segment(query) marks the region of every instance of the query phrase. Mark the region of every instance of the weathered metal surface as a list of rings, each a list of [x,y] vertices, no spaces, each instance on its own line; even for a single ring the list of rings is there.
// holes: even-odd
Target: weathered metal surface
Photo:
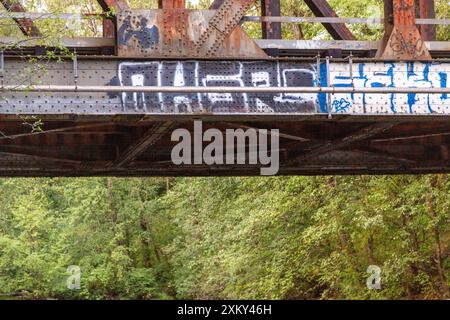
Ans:
[[[212,10],[216,10],[218,9],[224,4],[225,0],[213,0],[211,4],[209,9]],[[240,34],[241,35],[245,37],[246,35],[246,33],[245,33],[240,25],[239,25],[237,26],[236,26],[234,31],[233,32],[235,35],[235,37]],[[259,48],[254,49],[258,52],[258,56],[262,58],[261,54],[262,54],[259,49]],[[248,43],[247,40],[246,42]]]
[[[314,112],[317,104],[315,100],[316,95],[286,94],[275,95],[271,94],[258,95],[252,94],[141,94],[137,93],[121,94],[67,94],[58,97],[57,93],[45,96],[30,93],[30,98],[18,98],[18,94],[4,93],[5,100],[0,102],[0,113],[31,112],[29,113],[47,112],[64,113],[71,112],[91,114],[106,113],[166,113],[207,112],[211,113],[246,112],[252,113],[265,112],[294,112],[307,113]],[[281,62],[248,62],[182,61],[127,62],[104,62],[79,60],[78,85],[94,85],[105,84],[125,86],[129,85],[138,86],[218,86],[222,85],[231,87],[256,86],[314,86],[316,80],[312,64]],[[73,84],[72,64],[54,64],[45,75],[34,77],[25,81],[46,83]],[[27,67],[25,63],[6,63],[7,84],[13,84],[23,80],[20,76]]]
[[[96,0],[104,11],[109,11],[111,10],[117,13],[118,12],[129,8],[128,2],[125,0]]]
[[[256,42],[261,48],[266,49],[273,49],[306,51],[310,51],[317,56],[317,51],[322,51],[332,49],[346,50],[353,51],[361,51],[376,50],[382,44],[377,41],[356,41],[334,40],[280,40],[272,39],[268,40],[264,39],[256,40]]]
[[[384,63],[358,63],[353,66],[353,83],[355,87],[406,87],[410,88],[425,87],[450,87],[450,63],[396,62],[386,62]],[[380,95],[376,96],[371,94],[355,95],[348,94],[344,95],[337,94],[333,96],[332,107],[334,112],[355,113],[417,114],[450,114],[450,98],[447,94],[439,95],[426,95],[410,93],[405,95],[397,94]],[[330,71],[330,81],[335,87],[352,86],[352,80],[349,75],[349,66],[344,64],[334,64]],[[322,102],[322,111],[326,109],[325,103]]]
[[[385,0],[385,34],[384,43],[377,55],[383,59],[406,60],[430,60],[431,56],[415,22],[415,4],[414,0]]]
[[[252,0],[225,0],[219,8],[214,13],[211,19],[209,19],[207,26],[201,30],[199,39],[198,37],[195,42],[196,51],[200,54],[208,56],[216,56],[219,51],[220,53],[221,46],[236,28],[244,15],[254,1]]]
[[[211,4],[209,9],[213,10],[217,10],[222,5],[225,0],[214,0]]]
[[[193,121],[158,122],[148,121],[134,121],[129,119],[110,123],[101,122],[84,124],[68,121],[44,121],[44,129],[49,131],[33,132],[21,121],[1,121],[0,125],[4,136],[0,137],[0,176],[102,176],[106,175],[127,176],[143,176],[147,175],[170,176],[214,175],[218,176],[231,175],[259,175],[261,166],[248,164],[236,165],[217,165],[209,166],[204,164],[176,166],[171,162],[171,151],[176,143],[171,141],[171,133],[177,128],[183,128],[193,132]],[[301,174],[358,174],[450,172],[449,150],[450,144],[450,121],[412,122],[414,121],[389,123],[324,121],[288,121],[252,122],[241,119],[231,122],[203,122],[203,132],[213,127],[223,133],[226,129],[235,128],[272,129],[276,128],[280,130],[280,174],[296,175]]]
[[[99,0],[97,1],[104,12],[108,12],[112,13],[111,16],[114,16],[115,13],[129,8],[128,2],[124,0]],[[103,17],[103,38],[115,38],[116,32],[116,21],[114,17]]]
[[[332,114],[371,115],[450,115],[450,100],[447,94],[410,93],[406,94],[342,93],[310,93],[306,94],[300,93],[157,93],[132,92],[114,93],[34,93],[2,92],[0,102],[0,114],[85,115],[114,115],[118,114],[137,115],[253,115],[257,116],[280,115],[324,115],[330,110]],[[427,63],[417,62],[359,62],[352,65],[353,75],[352,79],[349,64],[342,62],[331,62],[328,72],[324,62],[318,71],[316,62],[274,61],[124,61],[110,61],[89,59],[78,61],[78,86],[124,86],[215,87],[265,87],[275,88],[333,86],[337,88],[395,88],[449,88],[450,63],[440,62]],[[74,85],[73,66],[70,62],[49,64],[46,72],[40,73],[32,64],[14,59],[5,59],[5,85],[36,84]]]
[[[262,33],[263,39],[281,39],[282,35],[281,22],[262,22]],[[261,15],[270,17],[273,16],[277,16],[277,17],[281,16],[281,7],[280,0],[261,0]]]
[[[416,0],[418,1],[419,9],[419,17],[423,19],[432,19],[436,18],[435,6],[434,5],[434,0]],[[420,28],[420,32],[422,35],[423,40],[428,41],[436,41],[436,25],[431,24],[429,25],[421,25]],[[417,24],[417,20],[416,18],[416,22]]]
[[[424,89],[449,87],[450,63],[442,61],[424,62],[359,61],[351,63],[333,60],[329,63],[303,60],[241,59],[237,58],[268,58],[238,25],[249,1],[215,0],[212,11],[188,11],[182,9],[183,0],[164,1],[164,10],[123,11],[125,1],[98,1],[105,9],[114,8],[120,17],[118,39],[125,59],[79,59],[77,69],[72,62],[43,62],[45,71],[36,63],[10,58],[5,61],[4,83],[8,86],[41,84],[67,86],[98,86],[131,87],[131,91],[99,92],[0,92],[0,176],[47,176],[242,175],[260,175],[260,165],[173,165],[171,152],[175,142],[171,141],[171,134],[177,127],[193,132],[193,119],[204,119],[202,133],[211,127],[223,133],[230,128],[253,129],[279,129],[280,174],[358,174],[450,172],[450,99],[447,93],[434,94],[424,93]],[[422,58],[423,48],[415,31],[410,33],[411,22],[410,7],[397,7],[389,11],[396,17],[387,26],[391,50],[399,57],[405,53],[411,58]],[[356,42],[326,43],[274,40],[259,40],[262,47],[310,53],[341,46],[341,50],[373,50],[379,43]],[[201,88],[218,86],[241,89],[254,88],[271,88],[271,92],[200,93]],[[66,39],[67,43],[83,47],[113,44],[112,39]],[[360,88],[375,89],[418,88],[407,94],[388,94],[356,93]],[[200,88],[192,93],[138,91],[143,87]],[[315,89],[307,93],[275,93],[289,87],[305,87]],[[325,87],[355,89],[354,93],[318,92],[318,88]],[[38,119],[43,120],[43,132],[32,132],[29,126]],[[449,43],[429,42],[429,46],[445,51]],[[345,29],[333,29],[345,39]],[[409,0],[394,0],[398,4],[413,3]],[[322,5],[326,1],[310,1]]]
[[[41,36],[41,34],[38,28],[31,19],[27,18],[14,18],[15,21],[24,35],[36,37]],[[0,1],[8,12],[18,12],[22,13],[26,11],[22,5],[19,0],[2,0]]]
[[[154,124],[151,128],[135,141],[119,152],[119,154],[111,164],[112,168],[113,167],[119,168],[128,166],[130,163],[141,155],[153,145],[154,145],[159,141],[163,139],[164,135],[167,135],[174,126],[172,122],[159,122]]]
[[[378,49],[381,45],[381,41],[358,41],[332,40],[328,41],[322,40],[295,40],[259,39],[254,41],[260,48],[271,52],[275,49],[279,50],[280,54],[291,56],[300,56],[307,57],[316,56],[318,52],[322,53],[328,50],[341,50],[346,54],[352,54],[358,56],[365,56],[371,52]],[[114,54],[115,39],[111,38],[78,37],[72,38],[65,37],[60,40],[62,45],[83,55],[104,55],[105,50],[109,50],[107,54]],[[0,45],[8,47],[14,44],[18,44],[14,48],[6,49],[6,53],[16,54],[20,53],[27,54],[33,54],[34,50],[34,46],[38,44],[38,39],[30,39],[29,41],[18,43],[16,38],[8,37],[0,37]],[[450,42],[446,41],[432,41],[425,44],[433,56],[433,57],[440,58],[450,57]]]
[[[126,10],[118,13],[118,56],[125,57],[178,58],[182,57],[253,58],[267,58],[263,50],[239,28],[236,28],[247,7],[242,6],[238,7],[234,4],[224,3],[220,10],[196,10],[174,9],[148,10]],[[227,12],[231,8],[238,8]]]
[[[113,19],[107,17],[103,17],[102,23],[102,27],[103,37],[106,38],[115,38],[115,30],[116,28],[115,23]],[[103,11],[107,12],[111,9],[108,4],[104,1],[98,1],[101,6]]]
[[[105,18],[104,18],[102,22],[103,36],[105,38],[115,38],[115,27],[114,23],[111,19]],[[114,44],[115,46],[115,43]]]
[[[161,9],[184,9],[185,7],[185,0],[158,0],[158,7]]]

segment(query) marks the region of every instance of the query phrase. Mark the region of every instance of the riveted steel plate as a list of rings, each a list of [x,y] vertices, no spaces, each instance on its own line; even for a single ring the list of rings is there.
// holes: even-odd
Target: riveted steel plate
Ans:
[[[200,93],[196,94],[152,93],[81,93],[77,92],[61,93],[2,92],[0,98],[0,115],[34,114],[45,115],[238,115],[244,114],[257,116],[272,115],[326,115],[329,107],[333,115],[450,115],[450,100],[448,94],[330,94],[329,98],[326,94],[260,94],[250,93],[230,94]],[[143,61],[92,59],[80,59],[78,65],[78,86],[171,86],[178,87],[191,86],[206,87],[210,86],[249,87],[312,87],[327,84],[337,87],[351,87],[353,82],[355,88],[390,87],[445,88],[449,86],[450,63],[429,63],[413,62],[383,63],[377,62],[357,63],[353,65],[353,81],[349,74],[349,64],[340,62],[331,63],[328,75],[324,63],[318,72],[314,63],[279,61]],[[72,62],[46,62],[41,65],[7,57],[5,61],[5,85],[27,84],[74,85]]]
[[[251,39],[235,24],[228,23],[226,30],[218,31],[211,22],[217,20],[216,10],[158,9],[160,10],[127,10],[119,12],[117,16],[118,22],[118,54],[122,57],[182,58],[187,57],[191,58],[202,57],[243,58],[266,58],[264,51]]]

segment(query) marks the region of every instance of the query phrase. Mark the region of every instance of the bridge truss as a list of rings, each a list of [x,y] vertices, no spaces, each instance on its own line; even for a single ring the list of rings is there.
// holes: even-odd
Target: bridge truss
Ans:
[[[258,165],[173,165],[170,156],[174,143],[170,134],[179,127],[193,131],[194,120],[203,120],[203,129],[279,129],[280,174],[357,174],[450,172],[450,75],[450,42],[436,41],[436,24],[448,25],[450,21],[434,19],[434,1],[385,0],[385,17],[376,21],[354,18],[340,19],[325,0],[304,0],[316,17],[281,17],[280,0],[261,0],[261,16],[246,16],[247,11],[257,2],[248,0],[215,0],[209,10],[187,10],[183,0],[160,1],[158,9],[144,10],[130,8],[126,1],[97,1],[107,14],[103,16],[103,38],[62,38],[60,42],[74,54],[46,61],[44,69],[37,62],[47,49],[38,45],[42,33],[33,21],[38,14],[27,12],[18,2],[1,0],[26,37],[26,41],[16,42],[10,38],[0,39],[4,49],[0,54],[0,176],[82,176],[105,175],[129,176],[162,175],[259,175]],[[282,40],[282,23],[305,22],[323,23],[334,41]],[[384,22],[386,35],[379,42],[357,41],[345,23]],[[261,22],[263,39],[252,39],[241,25],[246,22]],[[46,18],[73,18],[73,14],[48,14]]]

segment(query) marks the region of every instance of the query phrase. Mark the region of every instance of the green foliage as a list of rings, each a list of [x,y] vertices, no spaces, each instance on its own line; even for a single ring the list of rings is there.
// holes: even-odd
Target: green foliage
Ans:
[[[450,176],[400,176],[396,177],[299,177],[243,178],[116,179],[111,178],[69,179],[0,179],[0,294],[18,293],[27,297],[110,299],[209,298],[236,299],[297,299],[444,298],[448,292],[450,273],[450,210]],[[368,265],[379,265],[382,271],[382,291],[366,289],[367,269]],[[69,290],[66,285],[69,265],[78,265],[81,269],[81,290]]]
[[[449,178],[444,176],[434,177],[338,177],[310,178],[303,177],[262,179],[258,178],[220,178],[180,180],[166,198],[179,228],[179,235],[168,248],[172,262],[174,281],[178,298],[233,298],[295,299],[350,298],[360,299],[375,298],[401,298],[406,297],[435,298],[444,296],[449,283],[441,284],[434,260],[436,241],[433,228],[437,228],[441,236],[443,264],[447,280],[449,276],[449,235],[450,230],[448,208]],[[382,268],[383,291],[371,291],[366,288],[367,268],[372,263]],[[432,179],[439,179],[441,183],[432,188]],[[434,194],[433,200],[428,199],[430,194]]]
[[[164,224],[169,221],[161,221],[158,197],[163,193],[164,181],[148,179],[136,179],[124,180],[119,184],[116,179],[107,178],[86,180],[76,179],[33,179],[1,180],[0,185],[0,195],[3,199],[0,213],[0,292],[8,293],[25,292],[34,297],[85,298],[157,298],[166,294],[167,265],[160,251],[170,233],[170,228]],[[82,287],[80,291],[67,290],[66,281],[68,276],[66,270],[69,265],[79,265],[82,272]]]

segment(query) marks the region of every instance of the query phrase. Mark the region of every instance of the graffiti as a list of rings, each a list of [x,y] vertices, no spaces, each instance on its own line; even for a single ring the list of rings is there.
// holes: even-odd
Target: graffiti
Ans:
[[[335,112],[338,112],[347,110],[350,106],[351,105],[350,102],[343,98],[339,99],[341,100],[334,100],[332,104],[332,107]]]
[[[307,64],[276,62],[219,62],[197,61],[153,61],[149,62],[123,62],[119,64],[118,73],[118,81],[121,86],[167,86],[182,87],[186,86],[213,87],[217,86],[240,87],[308,87],[316,86],[316,73],[312,65]],[[236,93],[203,93],[173,94],[157,93],[151,94],[145,93],[122,93],[120,97],[125,110],[133,109],[148,112],[266,112],[315,112],[317,105],[317,96],[312,94],[288,94],[282,93],[274,94]]]
[[[120,45],[128,45],[130,40],[134,37],[138,41],[142,48],[147,49],[155,48],[159,43],[159,31],[158,27],[154,25],[148,26],[148,21],[146,17],[141,17],[141,19],[132,22],[131,17],[127,17],[122,24],[118,30],[118,41]],[[136,24],[137,28],[133,28],[132,23]]]
[[[149,62],[123,62],[119,64],[117,82],[122,86],[173,86],[177,87],[190,86],[208,87],[217,86],[242,87],[310,87],[319,85],[317,73],[313,65],[288,62],[217,62],[195,61],[153,61]],[[328,112],[326,94],[294,94],[290,93],[268,94],[243,93],[165,94],[123,93],[120,97],[124,109],[148,112],[212,112],[216,113],[227,112],[269,112],[304,113],[319,111],[324,113]],[[414,62],[395,63],[391,61],[381,63],[358,63],[353,65],[355,72],[352,80],[350,76],[349,65],[345,63],[336,63],[331,65],[330,74],[330,84],[335,87],[387,87],[391,88],[402,87],[419,88],[428,87],[445,88],[448,84],[448,76],[450,69],[448,64]],[[349,93],[349,94],[332,94],[331,104],[332,112],[339,113],[449,113],[450,109],[447,94],[377,94]],[[327,86],[326,64],[321,65],[321,86]]]
[[[389,45],[395,55],[398,56],[406,55],[415,59],[417,59],[427,54],[427,49],[426,51],[425,43],[422,39],[419,34],[415,37],[411,36],[409,38],[405,38],[404,34],[398,30],[393,33],[389,42]],[[415,29],[410,32],[414,31],[418,33]]]
[[[381,62],[379,63],[361,63],[353,65],[354,71],[353,83],[356,88],[385,87],[394,88],[398,87],[417,88],[446,88],[448,84],[448,76],[450,72],[450,64],[435,62]],[[450,101],[447,94],[362,94],[350,93],[348,94],[336,94],[332,95],[333,112],[342,113],[391,113],[395,114],[402,113],[409,114],[450,113]],[[353,87],[352,80],[349,75],[349,67],[347,63],[333,64],[330,73],[330,83],[336,87]],[[327,103],[323,95],[319,95],[320,111],[327,112]],[[322,84],[326,86],[326,72],[322,71]]]
[[[272,88],[328,86],[328,84],[337,88],[427,88],[449,88],[450,63],[442,61],[424,62],[353,62],[353,77],[351,77],[349,63],[332,61],[328,71],[324,62],[317,72],[315,63],[298,62],[290,60],[276,61],[205,61],[190,60],[184,61],[162,60],[108,62],[88,59],[79,61],[80,72],[78,84],[83,85],[129,86],[142,87],[154,86],[191,87],[268,87]],[[334,93],[329,94],[273,93],[166,93],[118,92],[107,93],[89,93],[69,92],[65,95],[54,93],[47,96],[37,92],[24,95],[19,95],[12,92],[3,92],[0,101],[0,113],[13,114],[38,114],[43,113],[68,114],[72,113],[89,114],[189,114],[193,113],[222,114],[305,114],[328,113],[330,100],[330,113],[341,114],[409,114],[413,115],[442,114],[450,115],[450,96],[446,93],[433,94],[415,93],[404,94]],[[49,69],[47,74],[41,78],[43,84],[57,84],[72,78],[73,65],[69,63],[62,68]],[[6,70],[5,82],[16,85],[21,72],[28,66],[21,62],[17,62]]]

